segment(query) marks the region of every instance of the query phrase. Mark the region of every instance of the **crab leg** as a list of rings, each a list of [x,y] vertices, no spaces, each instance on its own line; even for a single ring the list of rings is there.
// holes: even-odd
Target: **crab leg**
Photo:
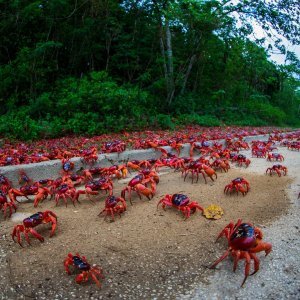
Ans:
[[[50,237],[51,237],[53,236],[57,226],[57,221],[55,217],[50,216],[51,221],[52,223]]]
[[[237,267],[238,263],[239,260],[241,255],[241,251],[238,250],[232,253],[232,254],[234,258],[234,261],[233,272],[235,272]]]
[[[118,214],[121,219],[121,213],[125,211],[123,207],[121,209],[120,207],[117,211]]]
[[[69,267],[70,264],[72,264],[72,260],[70,258],[66,258],[64,262],[65,271],[66,271],[69,276],[71,273]]]
[[[189,218],[190,216],[190,208],[189,207],[185,207],[183,211],[183,212],[185,216],[185,220]]]
[[[96,276],[96,275],[91,272],[90,274],[92,278],[98,287],[101,288],[101,286],[100,282]]]
[[[245,251],[243,251],[242,254],[241,258],[245,258],[246,259],[245,266],[245,276],[243,281],[241,285],[241,287],[243,286],[246,280],[249,275],[250,270],[251,258],[249,253]]]
[[[230,222],[226,227],[226,228],[222,230],[216,240],[216,241],[221,237],[222,237],[224,234],[228,241],[229,239],[229,238],[234,229],[239,227],[241,225],[242,221],[240,218],[237,223],[236,222],[236,226],[233,222]]]
[[[205,183],[207,184],[206,176],[203,170],[200,171],[203,176]]]
[[[228,257],[228,256],[230,252],[231,248],[229,248],[223,255],[210,266],[209,269],[213,269],[214,268],[223,260]]]
[[[114,221],[114,212],[112,207],[110,210],[110,212],[111,216],[113,221]]]
[[[269,243],[262,242],[260,241],[256,247],[251,249],[250,253],[256,253],[261,251],[265,251],[265,256],[267,256],[272,250],[272,245]]]
[[[15,234],[17,236],[17,240],[20,246],[23,247],[22,243],[21,242],[21,238],[20,233],[21,229],[20,231],[18,230],[14,230],[12,235],[14,242],[15,240],[14,241]]]
[[[29,231],[33,236],[40,240],[40,242],[44,242],[44,238],[39,234],[32,228],[30,228]],[[26,232],[25,235],[26,237]]]
[[[24,232],[25,238],[28,244],[31,245],[28,232],[25,230]]]
[[[258,258],[257,257],[254,253],[250,253],[250,257],[254,260],[254,269],[253,273],[249,274],[252,275],[254,275],[259,269],[259,267],[260,263]]]

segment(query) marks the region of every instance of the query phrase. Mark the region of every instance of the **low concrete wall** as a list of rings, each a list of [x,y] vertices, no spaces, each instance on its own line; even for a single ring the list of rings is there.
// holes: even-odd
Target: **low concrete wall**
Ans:
[[[50,161],[20,165],[0,167],[0,174],[5,175],[12,183],[16,188],[18,185],[19,171],[23,169],[32,180],[37,181],[43,179],[55,179],[62,175],[62,164],[60,160],[52,160]],[[137,160],[156,159],[161,156],[161,152],[153,149],[147,149],[145,150],[135,150],[125,151],[121,153],[101,154],[99,155],[98,160],[93,166],[107,167],[113,164],[121,164],[131,160]],[[80,158],[77,157],[70,159],[75,165],[75,172],[81,168],[87,169],[92,167],[91,166],[83,163]],[[244,138],[245,141],[250,142],[254,140],[268,140],[269,134],[265,135],[249,136]],[[184,144],[181,150],[181,157],[189,157],[190,144]],[[165,146],[167,147],[161,147],[170,152],[175,153],[171,147]],[[225,139],[212,141],[214,142],[218,142],[224,145],[225,143]]]

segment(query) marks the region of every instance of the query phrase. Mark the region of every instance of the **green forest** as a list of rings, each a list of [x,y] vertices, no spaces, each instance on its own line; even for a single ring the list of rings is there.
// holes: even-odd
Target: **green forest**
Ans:
[[[179,125],[197,124],[204,126],[238,125],[243,126],[299,126],[300,91],[299,86],[300,62],[295,54],[286,50],[281,40],[274,37],[274,32],[285,37],[293,44],[299,44],[299,1],[291,0],[264,1],[260,0],[225,1],[175,0],[130,1],[102,0],[0,0],[0,136],[25,140],[57,137],[72,134],[92,135],[113,132],[152,129],[173,129]],[[273,42],[266,47],[266,38],[253,40],[253,22],[257,22]],[[286,54],[285,65],[277,65],[269,60],[270,51],[280,51]]]

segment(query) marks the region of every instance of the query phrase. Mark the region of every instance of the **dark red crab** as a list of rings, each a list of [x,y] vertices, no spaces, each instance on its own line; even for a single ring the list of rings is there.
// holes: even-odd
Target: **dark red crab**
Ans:
[[[217,241],[220,237],[225,236],[228,241],[228,248],[224,254],[210,266],[211,269],[216,267],[221,261],[228,257],[229,254],[233,255],[234,261],[233,271],[235,272],[238,264],[238,260],[245,259],[245,276],[241,286],[244,284],[250,273],[251,261],[252,259],[254,262],[254,272],[249,275],[254,275],[259,269],[259,259],[255,254],[264,250],[266,256],[270,253],[272,249],[272,245],[268,243],[262,241],[263,237],[263,234],[261,230],[250,223],[242,223],[242,219],[238,219],[237,223],[230,222],[220,233],[217,238]]]
[[[75,166],[73,162],[72,162],[68,159],[62,159],[62,169],[64,174],[67,175],[71,173],[74,168],[74,166]]]
[[[284,161],[284,156],[278,153],[274,153],[270,152],[269,154],[268,152],[267,159],[269,161],[275,160],[278,161]]]
[[[203,208],[195,201],[190,202],[190,198],[188,196],[181,194],[176,194],[170,195],[172,194],[167,194],[158,202],[157,207],[157,209],[160,204],[162,204],[162,208],[165,210],[166,207],[173,207],[180,211],[184,214],[185,218],[185,220],[189,218],[191,213],[193,213],[198,209],[202,211],[203,213]]]
[[[7,177],[3,176],[5,175],[0,174],[0,188],[3,192],[7,193],[10,188],[11,190],[11,186],[12,187],[10,182]]]
[[[105,201],[105,208],[100,212],[98,216],[99,216],[104,213],[105,213],[105,218],[104,216],[105,220],[107,216],[108,216],[109,214],[114,222],[114,215],[117,213],[121,218],[121,214],[126,211],[126,201],[121,197],[116,197],[112,195],[110,196],[108,196]]]
[[[64,266],[66,271],[68,275],[71,275],[71,270],[70,272],[69,266],[74,266],[77,270],[81,272],[81,273],[76,276],[75,279],[76,283],[82,283],[87,282],[90,277],[91,277],[98,287],[101,288],[100,278],[104,278],[102,269],[98,266],[93,265],[92,267],[88,262],[85,256],[80,256],[77,252],[76,255],[72,255],[70,252],[67,257],[64,261]]]
[[[17,241],[22,248],[23,246],[21,242],[21,233],[24,233],[26,241],[30,246],[29,233],[30,233],[36,238],[40,240],[40,242],[44,242],[44,238],[35,230],[33,228],[41,224],[45,224],[50,223],[51,225],[51,231],[50,236],[51,238],[54,234],[57,224],[57,216],[51,211],[46,211],[42,212],[38,212],[23,220],[23,224],[21,225],[16,225],[13,230],[12,234],[12,238],[15,242],[15,237],[17,237]]]
[[[111,179],[110,178],[100,177],[100,178],[96,180],[92,180],[87,183],[84,190],[77,190],[74,197],[75,200],[78,201],[79,195],[83,194],[87,194],[88,198],[91,202],[95,202],[91,199],[90,195],[98,195],[100,191],[109,191],[109,195],[112,195],[113,191],[113,183]]]
[[[36,183],[32,185],[26,185],[22,186],[19,190],[13,188],[8,191],[8,195],[12,202],[13,202],[17,201],[16,197],[22,197],[22,196],[28,199],[29,200],[28,196],[33,195],[35,195],[34,200],[34,207],[37,207],[39,203],[40,202],[47,198],[51,193],[51,192],[47,187],[43,187],[41,186],[37,183]]]
[[[0,210],[2,210],[4,215],[4,218],[6,218],[7,209],[9,209],[9,217],[11,217],[13,210],[14,209],[16,213],[17,207],[14,201],[10,200],[11,201],[8,201],[7,196],[6,192],[5,194],[0,188]]]
[[[271,177],[273,173],[277,173],[277,174],[280,178],[283,173],[284,177],[287,173],[287,167],[286,167],[282,165],[279,164],[275,165],[271,166],[273,167],[267,168],[266,173],[267,174],[269,173]]]
[[[243,196],[246,195],[250,188],[250,186],[249,182],[245,179],[241,177],[238,177],[233,180],[227,185],[226,185],[224,189],[224,193],[231,193],[232,191],[236,191],[238,195],[238,192],[241,192]]]

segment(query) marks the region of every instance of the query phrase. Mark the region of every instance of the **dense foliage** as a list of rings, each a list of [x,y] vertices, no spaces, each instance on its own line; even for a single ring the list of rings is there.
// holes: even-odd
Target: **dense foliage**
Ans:
[[[287,53],[285,66],[278,66],[268,60],[268,53],[262,46],[263,40],[253,42],[248,38],[252,31],[250,18],[254,18],[267,31],[273,28],[293,42],[297,43],[297,31],[299,27],[299,8],[296,1],[291,0],[261,1],[201,1],[193,0],[171,1],[63,0],[11,1],[0,0],[0,135],[16,138],[29,139],[60,136],[72,133],[81,134],[98,134],[109,131],[132,130],[148,128],[172,128],[176,125],[193,124],[212,126],[225,124],[248,125],[284,125],[299,126],[299,109],[300,105],[299,82],[300,62],[293,53]],[[279,40],[275,44],[281,51],[285,50]],[[233,13],[239,14],[239,29]]]

